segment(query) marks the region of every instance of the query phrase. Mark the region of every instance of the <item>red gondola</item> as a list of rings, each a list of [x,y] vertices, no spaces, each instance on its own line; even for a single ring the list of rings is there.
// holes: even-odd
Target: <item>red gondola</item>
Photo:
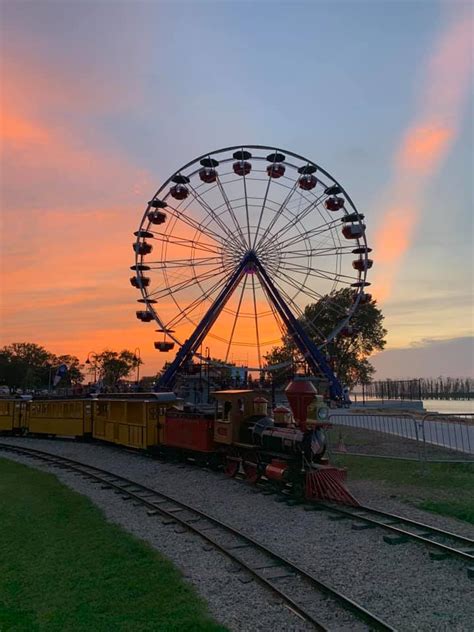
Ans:
[[[360,271],[365,271],[373,267],[373,260],[371,259],[365,259],[359,258],[361,259],[357,259],[352,262],[352,267],[357,270]]]
[[[217,172],[215,169],[211,168],[203,167],[199,172],[199,176],[201,180],[205,183],[214,183],[217,179]]]
[[[315,176],[311,174],[306,174],[308,175],[303,175],[299,178],[298,183],[299,187],[304,190],[309,190],[313,189],[316,185],[317,184],[317,180]]]
[[[143,311],[139,310],[141,311],[136,311],[136,318],[143,322],[150,322],[153,320],[153,316],[150,312],[146,311]]]
[[[343,236],[347,239],[357,239],[363,236],[365,229],[365,224],[347,224],[343,226],[342,231]]]
[[[233,170],[236,174],[240,176],[244,176],[249,174],[251,170],[251,165],[248,161],[240,160],[234,163],[233,164]]]
[[[147,242],[143,241],[144,242],[136,242],[133,244],[133,248],[136,253],[140,255],[145,255],[150,254],[153,248],[153,246]]]
[[[333,212],[338,211],[344,207],[345,200],[342,198],[336,197],[333,197],[326,199],[324,204],[326,209]]]
[[[285,167],[283,164],[279,163],[274,163],[276,164],[271,164],[267,166],[266,170],[269,177],[277,179],[283,176],[285,172]]]
[[[166,220],[167,215],[163,212],[158,210],[153,210],[155,211],[150,211],[147,215],[149,221],[153,224],[158,225],[164,223]]]
[[[163,341],[158,341],[160,342],[155,342],[154,345],[155,349],[156,349],[161,352],[167,352],[173,349],[174,345],[174,343],[173,342]]]
[[[178,200],[183,200],[187,198],[189,194],[189,191],[185,185],[181,184],[176,184],[176,185],[170,188],[170,195],[174,198]]]
[[[134,276],[130,278],[130,282],[133,287],[137,288],[144,287],[148,287],[150,283],[150,278],[146,277],[141,277],[141,284],[138,277]]]

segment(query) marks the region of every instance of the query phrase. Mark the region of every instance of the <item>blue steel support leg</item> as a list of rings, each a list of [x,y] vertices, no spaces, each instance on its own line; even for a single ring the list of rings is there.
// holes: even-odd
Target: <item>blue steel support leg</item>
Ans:
[[[219,315],[228,300],[240,281],[250,261],[254,259],[254,256],[247,255],[242,261],[216,299],[204,316],[189,339],[188,338],[178,352],[174,360],[156,383],[155,390],[162,388],[172,388],[178,371],[192,356],[199,347]]]
[[[299,350],[308,362],[312,369],[316,373],[321,373],[329,380],[330,394],[331,399],[342,399],[343,395],[342,386],[332,370],[324,355],[317,346],[306,333],[302,326],[293,314],[270,279],[264,268],[257,259],[255,263],[256,272],[270,299],[275,306],[285,325]]]

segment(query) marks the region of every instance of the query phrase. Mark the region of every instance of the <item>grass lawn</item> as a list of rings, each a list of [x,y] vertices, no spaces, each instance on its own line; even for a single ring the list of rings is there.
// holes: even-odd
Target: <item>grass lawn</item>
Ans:
[[[101,512],[86,498],[65,487],[54,476],[0,458],[0,631],[74,631],[101,632],[128,631],[225,631],[224,627],[215,623],[207,612],[206,605],[183,580],[174,566],[146,545],[105,520]]]
[[[455,517],[470,523],[474,524],[474,464],[443,464],[431,463],[422,467],[419,462],[384,459],[373,457],[362,457],[343,455],[338,455],[332,459],[338,464],[349,468],[349,480],[359,480],[378,481],[382,482],[395,492],[397,496],[423,509],[444,515]]]

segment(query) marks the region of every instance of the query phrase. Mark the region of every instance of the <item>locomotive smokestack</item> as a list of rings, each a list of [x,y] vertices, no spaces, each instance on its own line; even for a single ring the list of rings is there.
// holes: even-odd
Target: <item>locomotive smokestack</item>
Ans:
[[[296,423],[304,433],[306,429],[307,413],[309,406],[313,401],[318,393],[309,378],[302,376],[295,376],[295,377],[286,388],[285,392]]]

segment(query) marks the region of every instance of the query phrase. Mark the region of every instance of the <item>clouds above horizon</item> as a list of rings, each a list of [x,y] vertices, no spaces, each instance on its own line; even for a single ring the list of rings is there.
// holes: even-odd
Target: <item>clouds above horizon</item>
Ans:
[[[385,200],[374,238],[374,246],[379,266],[375,273],[374,293],[382,303],[390,297],[400,269],[401,262],[412,243],[426,203],[426,192],[429,180],[436,176],[461,130],[471,94],[470,90],[474,68],[473,44],[474,24],[472,8],[466,5],[457,12],[443,29],[433,47],[428,53],[416,100],[416,113],[401,138],[393,159],[393,175],[384,196]]]
[[[395,379],[402,379],[443,376],[464,377],[474,377],[474,336],[438,340],[428,339],[423,339],[408,347],[383,351],[373,357],[372,362],[376,370],[376,379],[390,378]]]

